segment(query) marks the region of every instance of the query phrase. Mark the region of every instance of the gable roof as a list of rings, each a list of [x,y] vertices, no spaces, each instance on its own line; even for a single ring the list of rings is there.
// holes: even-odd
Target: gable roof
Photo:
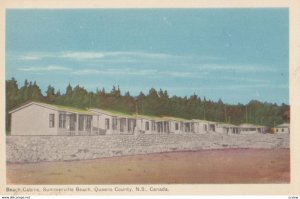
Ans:
[[[278,128],[289,128],[290,126],[290,124],[288,123],[283,123],[275,127]]]
[[[192,121],[194,121],[203,123],[216,124],[217,122],[205,120],[199,119],[192,119]]]
[[[189,121],[187,119],[179,118],[178,117],[164,116],[163,119],[174,121],[180,122]]]
[[[90,115],[92,115],[94,114],[86,110],[82,109],[81,109],[70,107],[60,105],[50,104],[39,102],[30,102],[14,109],[9,112],[10,114],[20,110],[26,107],[33,105],[35,105],[50,109],[58,111],[62,111],[74,113],[78,113]]]
[[[94,112],[111,116],[121,117],[125,117],[129,118],[138,119],[153,120],[160,121],[164,121],[168,118],[155,116],[145,115],[133,114],[129,114],[112,110],[107,110],[96,108],[91,108],[88,110]]]
[[[240,124],[239,127],[244,128],[257,128],[257,126],[256,125],[247,123],[242,123],[244,124]]]
[[[135,116],[133,115],[124,113],[112,110],[107,110],[96,108],[90,108],[89,111],[90,111],[103,114],[111,116],[127,117],[132,118]]]
[[[225,123],[220,123],[218,124],[222,127],[229,128],[236,128],[239,126],[233,125],[235,124]]]
[[[149,120],[164,121],[166,120],[162,117],[156,116],[147,115],[143,115],[135,114],[134,116],[138,118]]]

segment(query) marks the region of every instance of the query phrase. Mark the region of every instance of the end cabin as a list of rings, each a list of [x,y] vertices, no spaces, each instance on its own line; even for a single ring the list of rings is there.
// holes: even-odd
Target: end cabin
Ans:
[[[93,114],[88,111],[64,106],[49,104],[38,102],[30,102],[13,110],[9,112],[11,115],[11,135],[93,135],[92,127],[93,120]]]
[[[288,123],[284,123],[282,124],[281,124],[275,127],[274,129],[274,133],[280,133],[278,134],[282,133],[286,133],[289,134],[290,132],[290,124]]]

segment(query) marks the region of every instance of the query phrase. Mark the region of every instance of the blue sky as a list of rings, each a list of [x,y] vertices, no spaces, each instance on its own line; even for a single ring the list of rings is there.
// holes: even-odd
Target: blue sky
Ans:
[[[214,100],[221,98],[224,102],[234,104],[239,103],[247,103],[252,99],[280,103],[289,103],[288,88],[288,8],[276,9],[113,9],[47,10],[29,9],[31,10],[11,9],[6,11],[6,80],[15,77],[21,86],[25,79],[36,81],[44,92],[49,84],[64,92],[68,83],[74,86],[78,84],[92,91],[103,87],[110,91],[113,85],[119,85],[123,92],[128,91],[135,96],[141,91],[147,93],[152,88],[168,90],[170,95],[187,96],[194,94]]]

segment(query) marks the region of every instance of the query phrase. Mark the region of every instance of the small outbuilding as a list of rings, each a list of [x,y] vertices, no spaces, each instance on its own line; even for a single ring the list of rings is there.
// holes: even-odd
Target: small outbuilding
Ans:
[[[281,124],[275,127],[274,129],[274,133],[290,133],[290,124],[288,123],[285,123]]]

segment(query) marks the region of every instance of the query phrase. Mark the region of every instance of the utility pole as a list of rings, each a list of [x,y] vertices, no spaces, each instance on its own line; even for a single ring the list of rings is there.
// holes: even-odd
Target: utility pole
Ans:
[[[226,124],[228,121],[227,120],[227,116],[226,105],[224,103],[224,108],[225,120]]]
[[[90,100],[89,107],[90,109],[91,107],[91,93],[90,95],[89,98],[90,96],[89,102]]]
[[[251,107],[250,105],[248,109],[249,109],[248,113],[249,111],[249,115],[246,117],[248,118],[250,122],[252,122],[251,117],[252,119]]]
[[[138,107],[137,100],[135,104],[136,104],[136,115],[138,115]]]
[[[136,97],[134,97],[135,103],[135,113],[136,111],[135,117],[136,121],[135,119],[136,123],[136,124],[134,128],[134,134],[138,134],[139,130],[137,127],[137,123],[138,109],[138,96]]]
[[[248,123],[248,117],[247,108],[247,104],[246,107],[246,116],[245,114],[246,118],[246,123]]]
[[[203,104],[204,106],[204,120],[206,120],[205,105],[205,100]]]
[[[135,107],[136,115],[138,115],[138,97],[136,97],[134,98],[135,102]]]

